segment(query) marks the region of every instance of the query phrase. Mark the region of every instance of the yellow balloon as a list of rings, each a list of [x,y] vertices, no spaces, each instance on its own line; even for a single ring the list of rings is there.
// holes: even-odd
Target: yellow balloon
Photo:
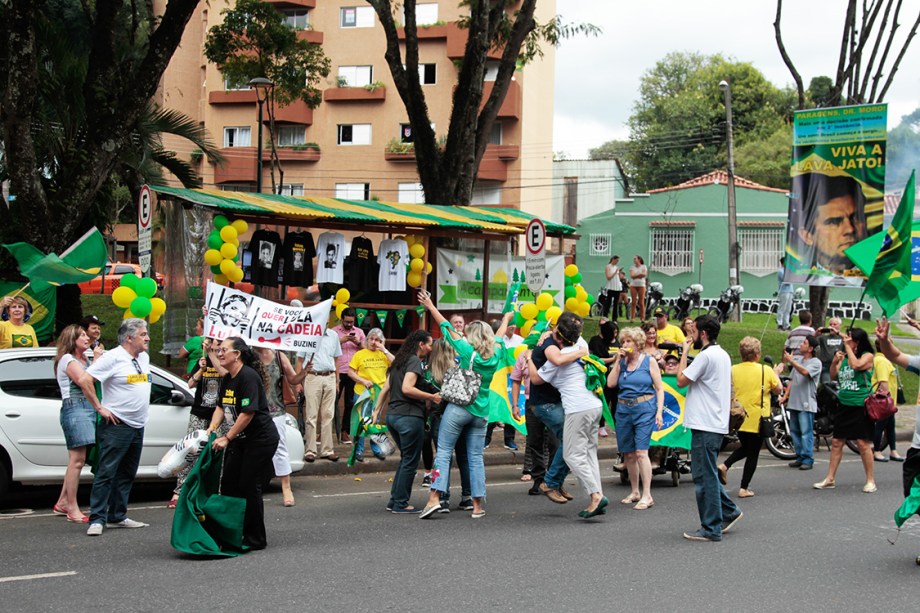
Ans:
[[[238,283],[243,280],[244,274],[243,270],[239,266],[234,266],[232,271],[230,275],[227,275],[229,280],[235,283]]]
[[[586,302],[580,302],[578,306],[577,314],[582,317],[587,317],[590,313],[590,305]]]
[[[410,271],[407,275],[407,284],[411,287],[416,288],[420,287],[422,279],[420,272],[416,271]]]
[[[565,305],[565,310],[569,312],[578,313],[578,306],[580,303],[575,297],[571,297],[566,300]]]
[[[554,325],[562,313],[562,309],[557,306],[553,306],[546,310],[546,318],[549,323]]]
[[[336,315],[340,320],[342,316],[342,312],[347,308],[348,308],[348,304],[344,303],[342,303],[337,306],[335,310]]]
[[[527,349],[526,345],[521,344],[514,348],[514,356],[515,360],[517,360],[523,352],[527,350]]]
[[[425,265],[425,274],[431,274],[433,267],[431,262],[426,262]]]
[[[579,270],[576,264],[570,264],[565,267],[564,272],[565,277],[572,277],[578,274]]]
[[[229,282],[229,280],[225,275],[221,274],[216,274],[214,277],[214,282],[218,284],[226,286]]]
[[[131,313],[130,309],[126,309],[124,312],[123,316],[123,320],[134,318],[136,318],[136,316],[132,313]]]
[[[586,290],[581,286],[576,286],[576,293],[575,297],[578,302],[585,302],[587,298],[588,294]]]
[[[338,304],[347,304],[350,299],[350,291],[346,288],[341,288],[335,293],[335,298]]]
[[[532,303],[525,303],[521,305],[519,310],[521,314],[524,318],[528,320],[532,320],[536,318],[539,312],[539,309],[536,304]]]
[[[230,241],[228,241],[236,247],[239,248],[240,242],[237,236]]]
[[[215,266],[219,265],[223,257],[220,250],[214,249],[210,249],[205,252],[204,257],[205,263],[209,266]]]
[[[237,234],[240,235],[244,234],[248,229],[248,223],[243,220],[235,220],[229,225],[236,230]]]
[[[113,303],[120,308],[128,308],[133,300],[138,297],[135,291],[128,287],[120,286],[113,291],[112,298]]]
[[[425,254],[425,247],[421,244],[416,243],[409,248],[409,253],[412,258],[422,258]]]
[[[537,296],[535,303],[537,307],[540,311],[545,311],[550,308],[553,304],[553,298],[549,293],[543,292]]]
[[[231,242],[237,238],[238,234],[237,230],[233,226],[229,225],[220,230],[220,237],[226,242]]]
[[[410,260],[410,270],[421,273],[425,266],[425,264],[423,260],[419,258],[414,258]]]
[[[219,253],[222,257],[231,260],[235,259],[237,255],[238,251],[237,247],[231,243],[224,243],[221,247]]]
[[[411,247],[413,245],[419,242],[418,238],[414,235],[406,235],[405,239],[407,243],[407,245]]]
[[[154,324],[158,322],[161,316],[162,315],[153,315],[152,312],[149,318],[149,322],[150,324]]]
[[[157,318],[165,312],[167,307],[166,302],[162,299],[158,297],[154,297],[150,299],[151,303],[151,319],[156,316]]]
[[[222,274],[229,278],[231,278],[232,270],[236,268],[235,264],[232,260],[228,259],[224,259],[219,266]]]
[[[524,323],[520,330],[521,335],[526,338],[530,334],[532,329],[536,322],[534,319],[530,319]]]

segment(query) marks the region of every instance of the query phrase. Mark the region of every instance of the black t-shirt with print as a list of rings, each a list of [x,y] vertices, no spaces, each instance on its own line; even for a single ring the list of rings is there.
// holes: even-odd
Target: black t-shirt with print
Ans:
[[[202,419],[209,419],[212,417],[220,396],[220,388],[222,381],[222,377],[212,363],[208,356],[206,368],[196,368],[196,372],[201,372],[201,378],[198,382],[195,388],[194,402],[191,408],[191,414]]]
[[[425,401],[407,397],[402,390],[403,383],[407,373],[412,372],[416,374],[416,382],[415,387],[426,392],[429,387],[425,380],[422,362],[417,356],[413,355],[402,367],[390,373],[390,393],[388,409],[388,414],[423,417],[425,416]]]
[[[559,391],[549,383],[537,384],[531,381],[529,401],[531,405],[550,404],[557,404],[561,403],[561,397]],[[551,334],[546,340],[535,348],[532,353],[532,359],[537,370],[547,362],[545,352],[548,347],[557,345]]]
[[[365,289],[376,285],[377,275],[372,242],[368,238],[359,236],[353,239],[351,250],[349,255],[348,282],[349,289],[353,292]]]
[[[245,429],[236,436],[241,443],[254,444],[265,444],[279,440],[277,430],[270,416],[266,397],[261,377],[251,367],[244,365],[234,378],[229,373],[224,376],[220,392],[220,400],[224,413],[225,423],[231,428],[241,413],[250,413],[254,416]]]
[[[252,254],[251,273],[252,283],[257,285],[274,287],[278,285],[278,272],[282,249],[280,235],[276,232],[265,230],[259,230],[254,233],[248,247],[248,251]]]
[[[309,232],[289,232],[285,238],[282,250],[283,260],[283,281],[285,285],[296,287],[308,287],[314,283],[313,259],[316,255],[314,243],[312,236]]]

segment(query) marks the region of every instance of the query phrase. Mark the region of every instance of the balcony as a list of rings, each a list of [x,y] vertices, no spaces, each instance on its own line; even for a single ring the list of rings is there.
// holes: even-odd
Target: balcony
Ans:
[[[265,0],[267,4],[270,4],[279,9],[304,8],[309,8],[311,9],[316,7],[316,0]]]
[[[386,98],[386,88],[381,86],[371,90],[361,87],[338,87],[325,89],[322,96],[325,102],[373,102],[384,101]]]
[[[275,107],[275,123],[288,124],[294,124],[313,125],[313,111],[303,100],[298,100],[288,105]],[[266,111],[263,117],[263,123],[268,124],[269,120],[267,110]]]
[[[417,35],[419,40],[425,40],[446,39],[451,25],[446,25],[417,26]],[[405,40],[405,28],[397,28],[398,40]]]
[[[479,167],[477,178],[484,180],[507,181],[508,175],[507,167],[509,162],[519,159],[520,153],[520,149],[519,145],[487,145],[487,147]]]
[[[279,161],[307,162],[311,163],[318,162],[321,158],[321,153],[319,149],[313,148],[303,148],[303,146],[296,146],[292,147],[280,147],[276,148]],[[271,158],[271,153],[270,148],[263,148],[263,162],[268,162]]]
[[[208,95],[208,102],[211,104],[254,104],[257,102],[256,95],[256,91],[251,88],[246,90],[229,90],[211,91]]]
[[[502,119],[507,119],[520,120],[522,115],[522,97],[520,84],[516,81],[511,81],[505,97],[499,109],[497,118]],[[494,86],[494,82],[485,82],[483,92],[483,101],[480,109],[484,106],[492,92]]]
[[[310,43],[321,44],[324,42],[324,36],[323,32],[307,29],[303,30],[298,30],[296,33],[298,40],[304,40]]]
[[[226,160],[223,164],[214,166],[214,183],[243,183],[256,181],[256,157],[257,151],[255,147],[227,147],[219,150]]]
[[[403,152],[396,152],[384,151],[384,160],[392,162],[415,162],[415,151]]]
[[[446,55],[452,60],[461,59],[465,56],[465,51],[468,35],[468,31],[460,28],[454,21],[444,26],[447,30],[447,44]],[[496,49],[490,48],[487,54],[488,59],[495,60],[500,60],[502,56],[502,49]]]

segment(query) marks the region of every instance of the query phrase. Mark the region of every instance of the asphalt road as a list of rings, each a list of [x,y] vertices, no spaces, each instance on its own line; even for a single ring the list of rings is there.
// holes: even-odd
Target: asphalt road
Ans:
[[[628,492],[610,472],[611,461],[602,462],[605,490],[612,503],[607,516],[589,521],[576,518],[586,499],[574,482],[567,484],[577,500],[559,506],[540,496],[528,496],[516,466],[490,466],[487,516],[477,521],[459,510],[427,521],[385,513],[390,474],[294,478],[297,506],[282,508],[279,491],[265,495],[269,549],[233,559],[201,560],[177,552],[169,546],[171,512],[163,507],[169,488],[141,486],[133,498],[129,516],[152,524],[141,530],[108,530],[99,538],[86,537],[85,529],[50,513],[54,489],[35,487],[7,502],[16,506],[45,505],[25,515],[0,515],[0,600],[3,611],[106,611],[219,610],[392,611],[565,610],[716,611],[880,609],[894,611],[916,610],[920,568],[913,562],[920,551],[920,523],[908,523],[895,547],[886,542],[896,534],[891,516],[901,501],[900,464],[890,463],[877,466],[878,494],[861,494],[863,475],[857,456],[846,451],[835,491],[814,491],[810,484],[823,478],[828,452],[820,453],[815,471],[794,471],[765,453],[751,486],[758,495],[739,502],[746,516],[720,544],[684,541],[680,533],[699,527],[690,476],[675,489],[666,475],[654,478],[655,507],[641,512],[616,503]],[[740,464],[729,475],[732,492],[737,492]],[[419,480],[412,502],[424,504]]]

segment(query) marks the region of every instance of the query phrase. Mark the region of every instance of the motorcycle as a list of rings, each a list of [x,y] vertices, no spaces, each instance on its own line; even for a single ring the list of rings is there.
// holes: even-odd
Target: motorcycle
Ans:
[[[659,282],[649,282],[646,295],[646,310],[644,310],[649,318],[656,308],[661,304],[663,297],[663,285]]]
[[[682,320],[689,316],[691,310],[699,306],[700,300],[700,296],[704,288],[701,284],[693,284],[682,289],[676,302],[673,317],[676,320]]]
[[[739,285],[732,285],[721,292],[719,300],[716,306],[710,309],[709,314],[717,318],[720,323],[728,321],[736,306],[740,304],[740,298],[744,290],[743,286]]]

